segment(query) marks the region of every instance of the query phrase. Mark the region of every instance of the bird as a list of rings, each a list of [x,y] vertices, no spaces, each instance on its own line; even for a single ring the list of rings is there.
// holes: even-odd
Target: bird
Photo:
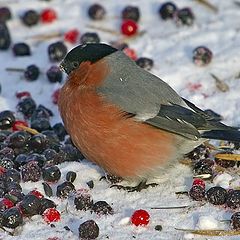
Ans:
[[[58,102],[59,111],[65,127],[74,144],[86,158],[103,168],[107,172],[130,181],[133,180],[137,182],[137,186],[145,185],[149,178],[160,175],[176,165],[181,158],[208,139],[215,139],[240,142],[240,133],[237,128],[228,126],[220,122],[219,119],[205,112],[186,99],[181,97],[163,80],[140,67],[120,50],[104,43],[90,43],[77,46],[68,52],[60,64],[60,68],[69,76],[60,91]]]

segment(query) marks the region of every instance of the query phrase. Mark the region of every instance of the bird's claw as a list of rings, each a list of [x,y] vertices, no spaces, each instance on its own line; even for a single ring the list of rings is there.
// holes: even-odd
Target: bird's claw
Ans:
[[[141,182],[136,186],[126,186],[115,184],[110,186],[110,188],[117,188],[119,190],[124,190],[128,192],[139,192],[144,189],[147,189],[149,187],[155,187],[159,185],[156,183],[152,183],[148,184],[147,185],[145,181],[143,181]]]

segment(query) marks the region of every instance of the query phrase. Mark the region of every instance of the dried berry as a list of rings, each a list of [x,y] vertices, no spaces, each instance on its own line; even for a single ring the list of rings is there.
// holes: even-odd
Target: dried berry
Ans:
[[[226,204],[229,207],[233,209],[239,208],[240,206],[240,190],[230,190],[227,195]]]
[[[240,230],[240,212],[235,212],[231,217],[231,224],[234,230]]]
[[[225,203],[227,198],[227,192],[224,188],[217,186],[210,188],[206,193],[207,199],[209,202],[215,205],[221,205]]]
[[[98,214],[103,215],[113,214],[113,210],[111,206],[105,201],[97,201],[99,202],[95,202],[92,207],[92,211]]]
[[[93,200],[90,194],[79,194],[81,195],[77,195],[74,200],[74,203],[77,210],[83,210],[85,211],[89,209],[93,206]]]
[[[85,222],[81,224],[80,223],[79,230],[79,235],[80,239],[96,239],[99,235],[99,228],[97,224],[94,220],[89,220]]]

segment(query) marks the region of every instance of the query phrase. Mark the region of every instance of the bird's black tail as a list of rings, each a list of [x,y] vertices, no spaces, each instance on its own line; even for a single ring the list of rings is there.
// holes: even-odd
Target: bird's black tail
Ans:
[[[212,130],[210,131],[206,131],[201,134],[201,137],[204,138],[212,139],[223,140],[233,142],[240,142],[240,131],[236,130]]]

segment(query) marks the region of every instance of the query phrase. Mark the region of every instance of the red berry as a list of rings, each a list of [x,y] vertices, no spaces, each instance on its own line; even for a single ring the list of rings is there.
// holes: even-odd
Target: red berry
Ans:
[[[192,184],[192,186],[197,186],[195,185],[200,186],[205,189],[205,182],[201,179],[198,178],[194,179],[194,180]]]
[[[10,200],[6,198],[4,198],[0,201],[5,205],[6,209],[12,208],[14,205],[14,203]]]
[[[78,40],[78,38],[80,34],[78,30],[77,29],[73,29],[68,31],[64,34],[64,40],[73,44],[75,44]]]
[[[50,23],[56,20],[57,19],[57,15],[56,11],[50,8],[48,8],[46,9],[41,12],[41,16],[40,16],[42,24],[43,23]]]
[[[150,220],[150,216],[148,212],[145,210],[139,209],[141,210],[136,210],[131,217],[131,223],[135,225],[136,226],[144,226],[148,225]]]
[[[123,51],[128,57],[135,61],[137,60],[137,55],[134,49],[128,48],[129,47],[125,48],[124,47]]]
[[[23,91],[21,92],[16,92],[15,96],[19,99],[23,98],[24,97],[31,97],[31,94],[27,91]]]
[[[35,189],[31,191],[27,194],[34,195],[38,198],[40,199],[44,198],[43,194],[37,190]]]
[[[138,26],[136,22],[132,20],[128,19],[128,20],[123,21],[121,26],[121,30],[122,34],[126,35],[127,36],[131,36],[135,35],[138,29]]]
[[[16,120],[13,125],[12,128],[13,131],[18,131],[22,129],[18,128],[18,126],[23,126],[28,127],[28,126],[27,122],[20,120]]]
[[[6,168],[5,168],[1,166],[0,167],[0,175],[4,174],[6,172]]]
[[[55,222],[59,221],[61,219],[61,215],[60,215],[59,211],[54,208],[50,208],[46,209],[43,213],[43,217],[44,221],[48,223]]]
[[[60,93],[60,89],[57,89],[57,91],[56,89],[52,95],[52,102],[55,104],[59,103],[58,102],[59,95]]]

